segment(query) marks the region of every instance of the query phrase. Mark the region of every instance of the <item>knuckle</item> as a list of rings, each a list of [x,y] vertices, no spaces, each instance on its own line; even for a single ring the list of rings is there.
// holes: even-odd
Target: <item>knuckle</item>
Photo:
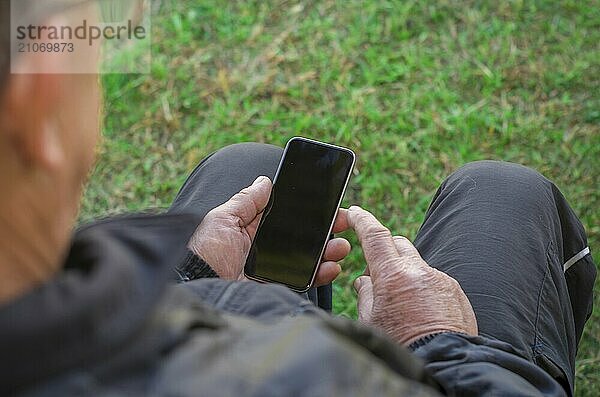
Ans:
[[[219,213],[220,209],[220,207],[216,207],[209,211],[204,217],[201,223],[201,225],[205,226],[205,225],[209,224],[214,220],[215,216]]]
[[[368,215],[366,213],[362,212],[358,213],[353,214],[354,220],[356,225],[367,225],[370,223],[370,219]]]
[[[237,192],[239,193],[235,194],[233,198],[236,199],[240,200],[244,200],[251,195],[250,189],[247,187]]]
[[[459,282],[454,278],[445,273],[433,268],[431,269],[435,270],[435,274],[439,281],[443,283],[447,290],[451,291],[453,293],[460,292],[458,291],[462,292],[462,289]]]
[[[449,277],[449,285],[453,290],[462,292],[462,287],[461,287],[459,282],[454,278],[453,277]]]
[[[412,243],[409,239],[403,236],[394,236],[394,241],[397,251],[403,256],[407,256],[413,259],[418,256],[416,249]]]
[[[378,239],[391,238],[391,232],[386,228],[380,225],[374,224],[370,224],[365,230],[366,235],[374,239]]]

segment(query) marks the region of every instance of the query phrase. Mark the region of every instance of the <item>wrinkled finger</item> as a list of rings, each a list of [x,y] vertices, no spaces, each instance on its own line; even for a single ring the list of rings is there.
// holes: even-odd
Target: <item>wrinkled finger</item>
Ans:
[[[339,233],[349,229],[348,221],[347,216],[348,210],[343,208],[339,208],[334,224],[332,232],[335,233]]]
[[[357,300],[358,317],[359,321],[366,324],[370,324],[373,305],[373,287],[371,277],[367,276],[361,276],[356,279],[354,283],[354,287],[358,295]]]
[[[340,273],[341,269],[340,265],[336,262],[331,261],[327,261],[320,264],[315,279],[314,286],[321,286],[326,285],[330,283],[335,280]]]
[[[360,242],[364,256],[367,262],[370,274],[377,279],[380,275],[384,275],[396,271],[393,260],[398,258],[398,252],[393,241],[391,232],[376,219],[374,215],[357,206],[353,206],[349,208],[347,216],[349,226],[354,229]]]
[[[272,184],[269,178],[265,176],[259,176],[252,185],[243,189],[229,200],[217,209],[225,212],[240,219],[241,227],[245,227],[255,219],[257,215],[263,211],[268,203],[272,187]]]
[[[402,263],[406,264],[408,266],[428,266],[422,259],[418,251],[414,245],[407,238],[403,236],[394,236],[393,239],[395,246]]]
[[[323,257],[323,261],[339,261],[345,258],[349,253],[351,249],[351,245],[346,239],[342,238],[335,238],[328,241]]]

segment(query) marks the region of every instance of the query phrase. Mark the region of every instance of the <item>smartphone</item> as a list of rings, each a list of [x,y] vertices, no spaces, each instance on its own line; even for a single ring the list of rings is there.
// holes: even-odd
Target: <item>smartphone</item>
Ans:
[[[297,292],[305,292],[312,286],[327,243],[331,234],[336,215],[351,175],[355,160],[355,154],[349,149],[300,137],[294,137],[287,143],[274,179],[270,200],[264,212],[246,262],[244,272],[248,278],[263,282],[273,282],[282,284]]]

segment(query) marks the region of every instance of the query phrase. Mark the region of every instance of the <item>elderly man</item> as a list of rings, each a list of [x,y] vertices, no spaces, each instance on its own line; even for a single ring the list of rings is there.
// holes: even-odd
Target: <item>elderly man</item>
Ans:
[[[0,315],[0,394],[51,395],[362,395],[495,395],[560,396],[573,393],[575,352],[591,307],[591,294],[595,271],[582,226],[556,187],[537,172],[518,165],[494,162],[468,164],[445,180],[433,200],[414,245],[404,237],[392,235],[372,214],[356,206],[338,213],[334,231],[355,230],[364,253],[367,269],[356,281],[359,322],[334,318],[304,298],[282,287],[239,280],[251,240],[270,193],[271,181],[282,151],[271,145],[241,144],[223,148],[203,161],[186,181],[167,214],[135,215],[104,220],[72,232],[83,184],[93,162],[99,127],[101,101],[97,74],[9,74],[7,39],[1,43],[0,140]],[[346,239],[330,240],[317,276],[317,285],[329,284],[341,270],[338,263],[351,249]],[[23,53],[20,64],[52,62],[60,69],[61,58]],[[52,7],[43,15],[47,22],[64,17],[61,7]],[[93,20],[93,0],[76,6]],[[78,62],[93,68],[98,59],[88,54]],[[1,2],[2,26],[7,26],[8,6]]]

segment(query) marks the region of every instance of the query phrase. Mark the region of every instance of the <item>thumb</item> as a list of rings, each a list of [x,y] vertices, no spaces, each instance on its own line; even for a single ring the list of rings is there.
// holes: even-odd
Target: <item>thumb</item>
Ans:
[[[272,184],[269,178],[265,176],[259,176],[252,185],[243,189],[231,198],[218,209],[224,212],[239,219],[244,227],[251,223],[265,208],[269,200]]]
[[[358,317],[359,321],[366,324],[370,323],[371,319],[373,304],[373,288],[372,281],[370,276],[360,276],[355,280],[354,285],[358,295],[357,300]]]

